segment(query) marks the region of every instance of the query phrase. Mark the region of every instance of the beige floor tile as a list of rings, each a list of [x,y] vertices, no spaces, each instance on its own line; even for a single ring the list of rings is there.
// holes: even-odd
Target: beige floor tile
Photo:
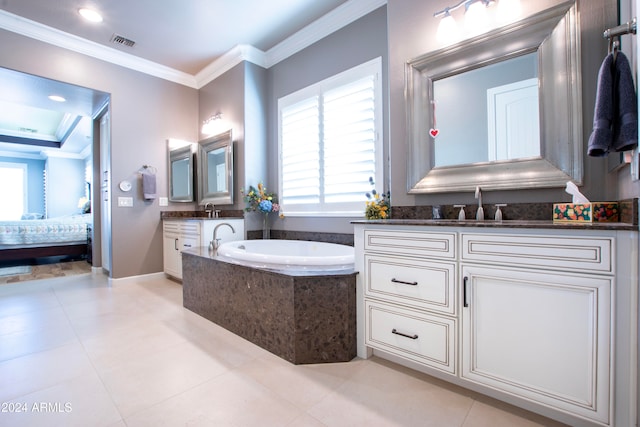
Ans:
[[[0,424],[10,426],[37,426],[48,427],[52,426],[97,427],[108,427],[120,421],[121,417],[102,383],[94,372],[21,397],[10,402],[26,409],[23,413],[3,413]]]
[[[518,408],[505,404],[494,402],[490,405],[479,401],[475,401],[462,427],[563,427],[567,427],[566,425],[528,412]]]
[[[326,427],[326,425],[322,423],[318,420],[311,416],[307,414],[303,414],[295,419],[290,423],[285,426],[288,427]]]
[[[54,349],[25,356],[0,363],[0,401],[8,401],[33,392],[56,385],[80,376],[89,374],[95,371],[82,347],[78,342]]]
[[[105,369],[98,367],[98,372],[107,388],[111,394],[121,414],[125,417],[146,409],[164,400],[188,390],[228,371],[227,367],[216,359],[215,355],[209,355],[187,341],[159,351],[129,358]]]
[[[124,419],[128,427],[145,427],[186,425],[191,426],[226,426],[233,427],[244,426],[279,427],[287,425],[304,413],[288,402],[276,396],[267,389],[244,375],[239,375],[233,372],[229,372],[161,403],[147,410]]]
[[[87,353],[97,368],[104,368],[115,365],[123,361],[146,357],[186,341],[183,337],[164,325],[143,316],[129,316],[125,314],[124,325],[120,323],[112,329],[104,332],[90,331],[86,324],[78,328],[83,330],[78,333]],[[103,325],[99,326],[99,318],[94,326],[100,329],[109,322],[105,321]],[[102,316],[113,322],[113,316]],[[84,338],[88,333],[91,338]]]
[[[61,324],[69,326],[69,321],[64,309],[60,306],[53,306],[48,308],[44,308],[39,310],[18,313],[2,317],[0,317],[0,336],[7,334],[11,334],[19,332],[25,332],[37,330],[53,325],[57,325]]]
[[[55,294],[52,289],[48,288],[43,289],[39,288],[22,292],[12,289],[3,293],[3,287],[0,287],[0,296],[2,299],[2,304],[0,304],[0,318],[11,316],[18,314],[34,312],[59,306],[60,304]]]
[[[365,362],[360,360],[344,363],[305,365],[293,365],[277,357],[263,357],[241,367],[238,371],[246,374],[279,396],[300,408],[306,410],[317,404],[325,397],[340,386],[356,372]]]
[[[398,369],[387,363],[380,363],[376,358],[367,361],[364,367],[358,371],[340,387],[307,412],[328,426],[365,426],[369,425],[392,426],[432,426],[436,427],[461,426],[473,403],[472,399],[418,378],[404,369]]]
[[[0,347],[0,362],[5,361],[38,352],[51,349],[78,342],[78,338],[68,322],[61,321],[44,325],[40,328],[16,332],[9,334],[0,335],[0,340],[2,344]]]

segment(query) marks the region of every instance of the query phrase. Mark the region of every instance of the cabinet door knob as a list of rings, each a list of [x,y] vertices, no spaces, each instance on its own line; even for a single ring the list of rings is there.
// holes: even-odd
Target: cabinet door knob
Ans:
[[[417,286],[418,284],[418,282],[410,282],[394,279],[396,278],[392,278],[391,281],[391,282],[401,284],[409,285],[413,286]]]
[[[394,328],[393,330],[392,328],[392,333],[398,335],[408,338],[412,339],[413,340],[418,339],[418,335],[417,334],[409,335],[398,331]]]

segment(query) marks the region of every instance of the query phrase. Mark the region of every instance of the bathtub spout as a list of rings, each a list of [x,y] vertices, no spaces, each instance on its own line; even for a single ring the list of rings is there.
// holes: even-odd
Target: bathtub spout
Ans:
[[[220,245],[220,238],[217,238],[217,232],[219,227],[224,226],[228,226],[234,234],[235,230],[231,224],[225,222],[217,225],[215,227],[213,231],[213,235],[212,239],[213,239],[210,244],[210,248],[214,249],[212,250],[217,250]]]

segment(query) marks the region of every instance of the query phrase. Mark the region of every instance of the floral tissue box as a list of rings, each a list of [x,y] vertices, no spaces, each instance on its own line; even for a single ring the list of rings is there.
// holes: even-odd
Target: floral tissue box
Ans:
[[[593,202],[585,204],[563,203],[558,203],[553,205],[553,222],[619,222],[619,207],[617,202]]]

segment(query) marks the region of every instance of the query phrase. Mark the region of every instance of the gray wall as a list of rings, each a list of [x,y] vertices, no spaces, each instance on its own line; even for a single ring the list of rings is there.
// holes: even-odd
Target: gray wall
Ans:
[[[388,159],[388,87],[387,72],[388,64],[387,41],[387,7],[382,7],[378,9],[272,67],[268,71],[268,149],[269,153],[268,164],[268,183],[273,190],[277,189],[277,146],[278,142],[277,129],[277,102],[279,98],[375,58],[382,57],[383,88],[382,89],[384,110],[383,114],[384,128],[383,136],[385,151],[383,158]],[[331,218],[285,217],[285,219],[274,221],[273,228],[289,230],[352,233],[353,228],[350,222],[353,218]]]
[[[112,277],[117,278],[153,273],[162,271],[162,234],[158,201],[143,202],[137,170],[145,163],[157,168],[158,196],[167,196],[167,163],[166,140],[170,138],[197,141],[198,97],[197,90],[127,69],[10,32],[0,30],[0,66],[106,92],[111,93],[112,179],[112,235],[113,257]],[[117,196],[124,196],[116,187],[122,179],[132,179],[136,185],[133,191],[126,194],[134,197],[134,208],[117,208]]]
[[[404,61],[441,48],[436,39],[438,20],[433,18],[433,12],[443,9],[452,2],[445,0],[436,0],[428,2],[420,0],[390,1],[387,7],[389,40],[390,141],[391,147],[391,185],[392,205],[408,206],[437,204],[474,203],[474,193],[461,193],[429,195],[409,195],[406,191],[406,145],[404,94]],[[616,2],[612,0],[579,0],[579,9],[581,29],[581,52],[583,83],[583,132],[585,143],[585,177],[584,194],[595,200],[615,200],[618,196],[617,175],[606,173],[606,160],[586,157],[586,142],[591,132],[597,75],[600,64],[607,52],[607,43],[602,37],[603,30],[616,24]],[[554,202],[571,199],[562,189],[542,189],[544,190],[486,192],[484,203]],[[557,0],[543,0],[536,2],[522,2],[523,15],[527,16],[561,3]]]

